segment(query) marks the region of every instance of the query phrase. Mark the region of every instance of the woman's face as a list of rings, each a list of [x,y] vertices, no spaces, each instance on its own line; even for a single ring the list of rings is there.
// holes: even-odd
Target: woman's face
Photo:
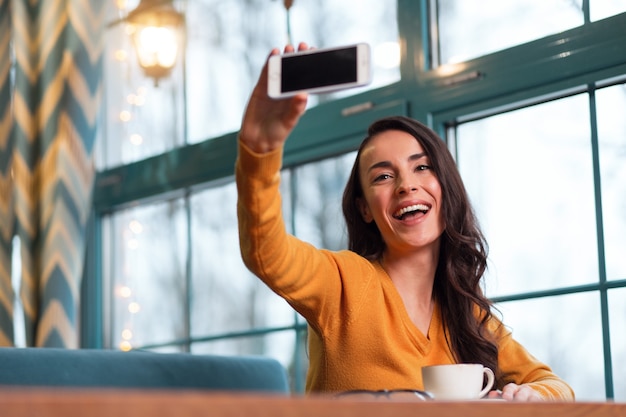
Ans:
[[[391,130],[375,135],[363,149],[360,156],[360,177],[364,198],[358,202],[364,220],[368,223],[374,221],[379,229],[389,251],[399,254],[413,252],[429,248],[438,248],[439,239],[444,229],[441,204],[442,194],[440,184],[420,143],[411,135],[402,131]]]

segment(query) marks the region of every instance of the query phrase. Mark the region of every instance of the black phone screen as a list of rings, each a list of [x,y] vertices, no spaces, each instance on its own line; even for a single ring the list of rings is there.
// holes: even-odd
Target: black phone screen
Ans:
[[[349,83],[353,83],[357,81],[357,47],[350,47],[334,50],[282,57],[281,80],[281,89],[282,93],[301,90]]]

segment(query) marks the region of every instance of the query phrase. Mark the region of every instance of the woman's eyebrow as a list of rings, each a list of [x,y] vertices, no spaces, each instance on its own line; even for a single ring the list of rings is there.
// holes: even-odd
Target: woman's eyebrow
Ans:
[[[414,154],[409,157],[409,161],[415,161],[420,159],[426,156],[427,156],[425,152],[421,152],[423,153]]]
[[[381,161],[372,165],[368,168],[368,172],[370,172],[375,169],[380,168],[387,168],[391,166],[391,162],[389,161]]]
[[[375,169],[380,168],[387,168],[392,166],[391,162],[389,161],[381,161],[372,165],[368,168],[368,172],[370,172]],[[411,161],[415,161],[427,156],[425,152],[421,152],[423,153],[412,154],[414,155],[409,156],[408,160]]]

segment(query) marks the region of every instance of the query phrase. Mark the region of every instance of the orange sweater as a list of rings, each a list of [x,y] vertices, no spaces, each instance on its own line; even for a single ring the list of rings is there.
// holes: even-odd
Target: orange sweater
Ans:
[[[242,257],[247,267],[305,318],[309,325],[309,350],[310,360],[306,388],[308,392],[334,392],[358,389],[423,389],[420,368],[427,365],[454,363],[453,356],[446,342],[438,307],[435,308],[427,336],[422,334],[411,321],[400,296],[391,280],[379,263],[370,261],[350,251],[335,252],[319,249],[288,234],[284,226],[279,189],[279,174],[282,162],[282,148],[263,155],[256,154],[240,142],[235,172],[239,196],[238,205],[239,232]],[[495,318],[491,324],[499,340],[499,365],[504,373],[510,375],[507,382],[530,383],[547,399],[573,399],[573,392],[567,384],[553,374],[549,368],[529,354]]]

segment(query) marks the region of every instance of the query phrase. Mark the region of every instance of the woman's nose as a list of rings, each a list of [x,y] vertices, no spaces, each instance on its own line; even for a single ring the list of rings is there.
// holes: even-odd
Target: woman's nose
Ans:
[[[400,176],[402,177],[398,177],[398,182],[396,190],[398,194],[403,194],[413,192],[417,190],[418,186],[416,180],[405,176]]]

